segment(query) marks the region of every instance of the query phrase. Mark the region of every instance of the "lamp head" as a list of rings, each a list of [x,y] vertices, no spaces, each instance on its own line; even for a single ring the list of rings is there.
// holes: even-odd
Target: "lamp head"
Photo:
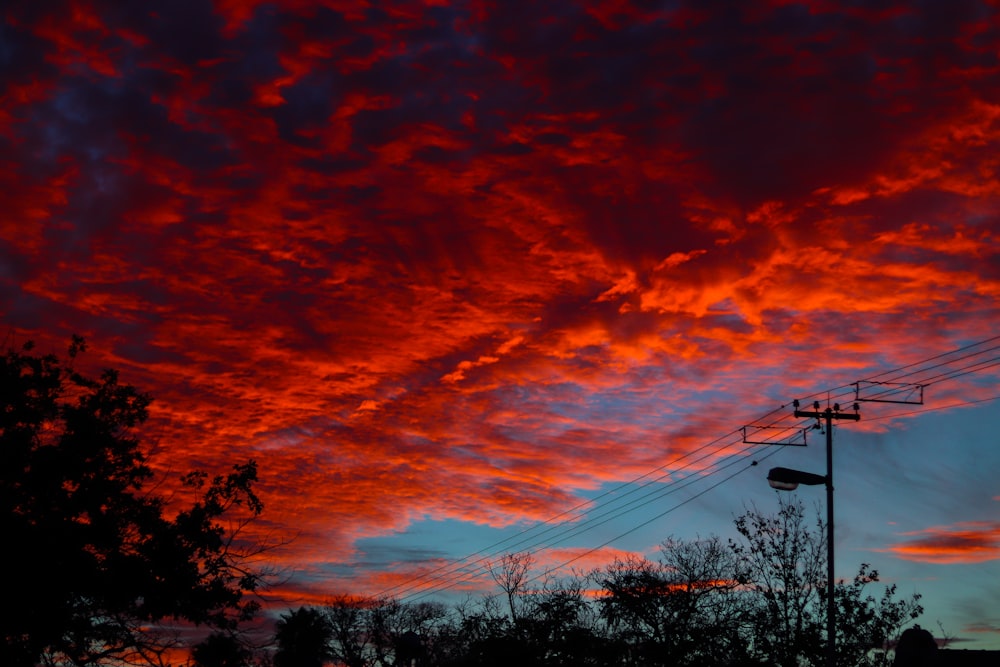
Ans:
[[[828,479],[824,476],[797,470],[780,467],[770,469],[767,477],[770,487],[780,490],[793,490],[797,488],[799,484],[812,485],[817,485],[824,484]]]

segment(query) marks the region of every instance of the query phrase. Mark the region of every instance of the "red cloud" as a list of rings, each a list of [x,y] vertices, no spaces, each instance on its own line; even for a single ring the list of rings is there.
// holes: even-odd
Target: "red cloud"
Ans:
[[[362,538],[398,532],[427,517],[502,526],[548,518],[577,505],[580,493],[681,459],[735,425],[734,404],[752,414],[775,386],[789,392],[950,348],[956,332],[969,339],[995,335],[1000,283],[997,176],[1000,111],[976,93],[996,89],[994,72],[973,65],[994,58],[988,25],[928,22],[946,48],[927,63],[922,31],[899,30],[892,15],[828,3],[797,31],[794,18],[762,5],[722,21],[694,2],[675,10],[642,12],[631,3],[456,3],[431,10],[417,2],[371,13],[356,3],[261,2],[167,3],[158,17],[125,3],[80,2],[11,20],[9,81],[0,81],[0,308],[8,324],[58,350],[73,330],[91,339],[95,367],[112,366],[156,398],[150,430],[168,473],[259,456],[268,532],[297,538],[275,557],[290,567],[351,561]],[[995,527],[962,525],[892,547],[899,556],[953,563],[996,557]],[[704,469],[729,451],[721,445],[695,467]],[[986,390],[962,385],[955,400]]]
[[[919,538],[917,539],[893,545],[883,551],[893,554],[900,558],[913,561],[944,564],[971,563],[1000,560],[1000,523],[978,522],[963,522],[954,526],[936,527],[901,534]]]

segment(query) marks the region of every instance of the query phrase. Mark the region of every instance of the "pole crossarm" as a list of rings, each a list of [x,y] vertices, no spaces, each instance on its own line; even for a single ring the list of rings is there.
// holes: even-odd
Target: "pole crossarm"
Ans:
[[[836,412],[829,408],[825,410],[821,411],[807,411],[795,410],[793,415],[797,418],[806,418],[825,419],[829,418],[836,419],[846,419],[856,421],[860,420],[860,413]]]
[[[856,401],[915,405],[924,405],[924,391],[925,385],[921,384],[911,383],[865,381],[858,381],[854,383]],[[876,388],[880,390],[876,393],[872,393]]]

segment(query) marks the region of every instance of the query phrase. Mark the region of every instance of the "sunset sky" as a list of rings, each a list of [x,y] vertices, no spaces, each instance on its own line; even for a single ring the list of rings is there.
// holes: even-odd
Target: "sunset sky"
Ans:
[[[527,1],[462,2],[13,0],[0,23],[0,302],[5,347],[33,338],[43,351],[64,351],[73,332],[88,338],[90,368],[113,367],[156,399],[147,431],[160,470],[225,469],[250,457],[259,461],[264,512],[258,535],[290,541],[272,556],[287,578],[273,594],[279,611],[346,593],[446,600],[491,588],[478,559],[529,549],[541,568],[588,569],[628,552],[652,556],[665,537],[734,536],[732,518],[751,506],[774,513],[779,500],[764,478],[773,465],[823,472],[823,436],[812,430],[806,448],[743,444],[745,440],[793,439],[809,422],[792,418],[792,399],[853,404],[855,395],[915,400],[924,383],[924,404],[861,402],[862,419],[835,428],[837,575],[848,578],[867,561],[904,595],[924,594],[924,626],[960,639],[957,648],[1000,648],[1000,279],[1000,1],[901,2]],[[823,489],[802,487],[798,497],[823,511]]]

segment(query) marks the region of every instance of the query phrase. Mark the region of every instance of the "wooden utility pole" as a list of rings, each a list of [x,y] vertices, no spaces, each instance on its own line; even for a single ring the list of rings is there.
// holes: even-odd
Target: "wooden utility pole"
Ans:
[[[827,612],[827,667],[836,667],[836,625],[835,621],[836,607],[834,596],[834,529],[832,427],[833,420],[846,419],[859,422],[858,406],[855,402],[853,413],[841,412],[839,404],[835,404],[833,408],[828,407],[820,412],[820,402],[814,401],[814,411],[798,410],[799,404],[797,399],[794,403],[795,410],[793,415],[797,418],[814,418],[825,422],[826,444],[826,473],[825,482],[827,501],[827,557],[828,561]]]

